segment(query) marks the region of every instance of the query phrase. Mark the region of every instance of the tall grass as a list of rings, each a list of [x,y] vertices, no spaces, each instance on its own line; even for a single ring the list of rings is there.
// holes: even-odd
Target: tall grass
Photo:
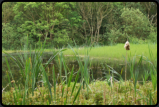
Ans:
[[[22,55],[18,54],[18,55],[20,59],[20,60],[17,59],[13,56],[5,52],[4,53],[8,55],[18,66],[20,68],[20,72],[22,75],[22,77],[25,82],[24,88],[25,87],[24,91],[22,104],[25,105],[26,103],[26,95],[27,95],[30,88],[31,88],[32,96],[34,96],[34,91],[38,76],[39,73],[43,75],[43,81],[44,85],[48,87],[50,95],[49,99],[49,103],[51,103],[52,97],[51,87],[49,82],[48,77],[46,74],[46,73],[45,69],[48,65],[58,53],[64,50],[64,49],[59,51],[55,53],[52,53],[55,55],[51,57],[50,58],[45,65],[44,67],[42,64],[42,56],[43,54],[46,41],[46,39],[45,39],[43,47],[41,44],[41,48],[40,48],[36,50],[35,48],[35,51],[33,55],[31,53],[31,46],[30,49],[30,54],[28,55],[29,54],[24,54],[24,59]],[[12,73],[9,66],[7,59],[5,57],[7,64],[7,65],[9,69],[10,74],[12,78],[13,81],[14,79],[12,75]],[[28,38],[26,44],[24,47],[24,51],[29,49],[28,46]],[[19,91],[14,82],[14,86],[16,93],[15,97],[16,96],[18,96],[17,93]],[[8,77],[8,79],[11,84],[11,81]],[[16,99],[20,99],[18,98],[14,98]],[[15,101],[15,102],[17,105],[16,100]]]
[[[21,77],[24,82],[24,86],[20,84],[16,84],[9,64],[7,58],[5,58],[8,69],[7,75],[9,83],[8,83],[11,88],[11,90],[8,95],[9,97],[7,102],[1,101],[6,103],[4,104],[23,105],[30,105],[34,104],[38,105],[39,104],[44,105],[44,104],[48,105],[52,104],[56,105],[83,104],[104,104],[109,105],[109,104],[113,105],[130,104],[128,105],[135,104],[150,104],[154,104],[157,102],[155,94],[157,93],[156,86],[157,88],[157,60],[154,60],[154,54],[149,47],[149,57],[145,57],[144,54],[140,56],[132,54],[134,52],[129,52],[128,55],[127,62],[130,69],[130,73],[131,75],[132,81],[127,80],[125,86],[123,80],[120,74],[115,71],[114,68],[106,64],[102,66],[105,70],[105,80],[103,81],[94,80],[95,81],[90,82],[91,78],[90,73],[91,62],[90,57],[92,53],[93,47],[84,48],[84,52],[82,49],[82,53],[84,54],[84,61],[80,57],[81,49],[77,48],[75,49],[68,45],[78,63],[79,67],[77,71],[75,71],[74,65],[70,70],[66,63],[64,56],[68,51],[65,49],[58,50],[55,52],[53,54],[45,64],[43,64],[42,56],[44,51],[46,39],[44,43],[40,48],[35,49],[35,54],[32,54],[31,47],[29,49],[27,42],[23,50],[29,50],[29,55],[25,53],[24,57],[20,54],[18,54],[20,60],[11,55],[5,52],[17,65],[20,69]],[[47,72],[48,66],[52,60],[56,60],[58,67],[58,71],[59,72],[55,71],[55,67],[54,64],[51,71],[52,73],[52,84],[48,78],[49,76]],[[144,60],[147,64],[148,62],[149,67],[148,71],[140,71],[134,66],[137,60],[138,61],[138,65],[142,64]],[[138,78],[139,72],[145,72],[143,79],[144,85],[140,86],[138,83]],[[42,87],[39,87],[39,79],[41,79],[40,82],[42,82]],[[2,94],[5,94],[7,97],[7,92],[5,93],[3,88]],[[151,81],[147,82],[147,80],[150,76]],[[117,82],[116,75],[120,78]],[[146,88],[151,85],[154,88]],[[65,70],[63,75],[62,70]],[[131,46],[131,50],[134,48]],[[93,80],[93,74],[91,79]]]
[[[67,85],[67,91],[66,96],[63,103],[61,104],[67,104],[67,102],[69,98],[67,97],[68,91],[69,89],[70,91],[70,84],[72,80],[74,68],[74,66],[71,71],[69,69],[65,63],[65,62],[63,59],[63,55],[62,51],[66,50],[64,49],[62,49],[53,54],[47,62],[48,63],[42,64],[42,57],[44,50],[46,40],[45,38],[44,45],[41,45],[41,48],[36,49],[34,55],[31,54],[31,46],[30,49],[30,54],[24,54],[24,59],[22,55],[18,54],[20,60],[15,58],[15,57],[5,52],[4,53],[8,55],[17,65],[20,69],[20,73],[22,74],[22,77],[25,82],[24,87],[23,98],[22,103],[18,103],[25,105],[29,103],[29,102],[25,100],[28,99],[28,96],[31,91],[33,97],[34,95],[34,91],[36,87],[38,77],[40,79],[39,74],[42,74],[42,84],[44,84],[44,87],[48,89],[48,97],[47,104],[51,104],[54,101],[53,105],[54,104],[59,104],[59,99],[57,98],[64,98],[64,88],[66,83]],[[80,66],[76,76],[75,79],[74,84],[72,88],[71,95],[75,94],[72,104],[74,104],[80,92],[82,86],[84,88],[85,84],[87,88],[87,92],[89,88],[90,89],[88,85],[89,83],[89,79],[90,77],[88,71],[89,57],[88,55],[85,61],[84,62],[84,66],[83,64],[79,56],[75,58],[78,62]],[[57,85],[61,85],[61,92],[62,92],[61,96],[57,96],[56,90],[60,87],[58,87],[56,88],[57,83],[57,79],[55,75],[54,66],[53,67],[53,81],[54,93],[54,97],[53,99],[53,94],[51,90],[52,85],[51,84],[48,79],[48,76],[45,69],[46,69],[48,65],[56,56],[58,59],[59,71],[58,75],[59,74],[60,83]],[[17,95],[21,88],[19,86],[19,91],[14,81],[14,88],[16,92],[15,94],[14,92],[14,103],[12,104],[17,104],[16,98],[17,99],[19,99],[18,95]],[[6,60],[9,71],[12,78],[12,80],[11,82],[10,78],[8,74],[8,79],[11,84],[14,79],[14,78],[10,69],[10,67],[8,63],[7,58],[5,58]],[[78,89],[76,91],[76,85],[77,81],[79,78],[79,73],[81,76],[80,81],[80,85]],[[29,49],[28,46],[28,38],[25,46],[24,47],[24,51]],[[65,75],[63,76],[62,73],[62,67],[64,67],[65,73]],[[65,79],[64,81],[62,77],[64,77],[65,77]],[[68,77],[68,73],[70,73],[70,74]],[[75,53],[75,55],[77,54],[79,53]],[[71,46],[70,47],[72,50]]]
[[[142,82],[144,86],[146,81],[147,81],[148,77],[151,77],[151,81],[153,86],[153,90],[156,90],[157,84],[157,60],[154,60],[155,54],[154,56],[149,46],[148,44],[149,54],[151,56],[147,57],[143,55],[137,55],[133,56],[132,60],[130,57],[131,56],[131,52],[128,58],[128,63],[130,67],[130,73],[132,82],[134,85],[135,96],[134,97],[134,101],[136,104],[136,90],[139,94],[141,92],[136,89],[137,83],[139,72],[144,72],[144,75],[142,76],[143,80]],[[143,62],[148,63],[145,65],[148,65],[148,70],[150,71],[144,70],[146,71],[139,71],[138,68]],[[149,95],[149,102],[151,103],[149,103],[151,106],[152,102],[152,97],[151,95],[152,93],[150,89],[149,93],[150,97]],[[136,61],[135,60],[139,61],[137,63],[138,66],[135,69],[135,65],[134,67]],[[145,95],[140,95],[143,96]]]

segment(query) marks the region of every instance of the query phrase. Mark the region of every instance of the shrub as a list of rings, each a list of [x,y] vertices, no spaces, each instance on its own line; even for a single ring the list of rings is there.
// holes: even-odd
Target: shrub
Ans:
[[[149,36],[148,37],[149,40],[154,43],[157,43],[157,32],[153,31],[156,30],[152,27],[151,26],[151,31]]]
[[[133,37],[142,38],[147,38],[147,37],[150,33],[150,23],[148,19],[139,9],[129,8],[124,8],[120,10],[122,11],[122,13],[120,18],[121,18],[123,22],[122,21],[123,25],[124,31],[125,32],[129,35],[132,35]]]

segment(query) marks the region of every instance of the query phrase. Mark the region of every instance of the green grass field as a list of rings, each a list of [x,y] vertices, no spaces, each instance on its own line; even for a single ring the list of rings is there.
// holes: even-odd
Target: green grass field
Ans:
[[[73,49],[77,52],[78,52],[79,55],[85,55],[87,51],[87,49],[89,50],[89,56],[92,57],[105,58],[110,58],[115,59],[124,60],[124,59],[123,55],[124,56],[126,55],[126,51],[124,47],[124,44],[118,44],[114,46],[109,46],[97,47],[93,47],[90,51],[90,48],[79,48],[78,49],[74,48]],[[149,51],[149,49],[148,44],[130,44],[130,50],[127,51],[127,53],[129,57],[137,55],[142,55],[152,60],[153,60],[157,59],[157,44],[153,45],[155,44],[150,44],[149,43],[150,49]],[[67,49],[69,50],[63,51],[64,55],[74,55],[73,51],[71,49]],[[151,59],[149,52],[150,50],[152,51],[153,57],[153,59]]]
[[[102,59],[104,60],[108,58],[111,59],[116,59],[124,61],[125,60],[124,58],[126,54],[126,51],[124,47],[124,44],[118,44],[114,46],[108,46],[92,47],[93,48],[87,47],[73,48],[73,50],[77,52],[80,56],[83,56],[87,54],[87,50],[91,59],[91,57],[93,58]],[[133,56],[138,55],[142,55],[146,57],[150,60],[153,61],[157,59],[157,44],[131,44],[130,42],[130,50],[127,51],[128,57],[132,58]],[[65,55],[70,55],[70,56],[74,55],[74,52],[70,49],[68,49],[62,53]],[[22,50],[8,50],[4,52],[10,53],[17,52],[25,52]],[[44,52],[49,52],[57,49],[44,49]],[[152,53],[152,57],[150,56],[149,51],[153,52]]]

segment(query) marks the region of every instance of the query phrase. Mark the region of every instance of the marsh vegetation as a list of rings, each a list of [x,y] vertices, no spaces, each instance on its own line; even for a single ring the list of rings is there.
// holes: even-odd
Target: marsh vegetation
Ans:
[[[33,55],[30,47],[30,49],[26,45],[23,50],[28,50],[29,54],[24,54],[24,55],[17,53],[17,56],[14,56],[4,51],[3,52],[9,56],[2,58],[7,66],[7,69],[3,73],[2,86],[2,103],[6,105],[40,105],[48,105],[52,104],[63,105],[73,104],[78,105],[92,105],[99,105],[103,104],[110,105],[153,105],[157,103],[157,62],[156,45],[153,44],[149,45],[141,45],[142,50],[143,54],[139,56],[138,51],[141,51],[139,46],[135,49],[135,45],[131,44],[131,50],[128,54],[127,63],[128,63],[127,78],[125,85],[124,79],[125,75],[124,74],[125,67],[124,62],[124,52],[118,54],[116,53],[117,49],[123,47],[121,44],[115,46],[95,47],[89,47],[81,49],[79,48],[73,48],[69,45],[70,49],[61,49],[55,50],[51,52],[52,54],[47,55],[47,59],[43,59],[45,55],[43,46],[35,50]],[[12,68],[13,61],[16,65],[16,69]],[[68,57],[66,54],[72,55]],[[112,47],[112,51],[108,51],[111,49]],[[99,51],[100,49],[105,51]],[[106,53],[105,57],[103,53]],[[119,60],[114,60],[113,58],[117,59]],[[10,58],[12,61],[9,61]]]
[[[2,5],[2,103],[5,105],[155,105],[157,102],[157,3],[153,2],[3,2]],[[124,43],[128,40],[130,44],[130,50],[126,51],[124,48]]]

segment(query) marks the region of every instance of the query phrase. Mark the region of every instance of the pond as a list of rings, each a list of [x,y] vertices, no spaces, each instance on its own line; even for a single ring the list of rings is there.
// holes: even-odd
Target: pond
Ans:
[[[112,75],[112,71],[111,73],[112,67],[119,75],[115,74],[113,74],[114,78],[118,81],[121,74],[122,79],[125,80],[125,65],[124,61],[112,60],[101,60],[103,61],[96,59],[90,59],[90,63],[92,64],[88,64],[88,66],[87,71],[89,72],[90,80],[91,81],[98,79],[99,80],[104,80],[106,79],[106,75]],[[6,57],[10,66],[11,71],[15,80],[16,84],[23,84],[24,86],[25,81],[24,77],[23,79],[19,68],[9,57]],[[57,82],[58,84],[60,80],[59,77],[59,65],[57,62],[58,59],[57,58],[53,60],[52,61],[45,70],[48,76],[50,84],[51,83],[53,83],[53,77],[52,70],[54,64],[55,70],[55,74],[57,78]],[[74,65],[74,72],[73,70],[74,75],[73,76],[73,81],[75,78],[76,74],[79,69],[79,65],[77,61],[71,56],[65,56],[66,65],[67,65],[71,72],[71,70]],[[9,83],[7,75],[8,69],[5,59],[5,56],[2,55],[2,89],[7,86],[8,82]],[[138,81],[142,81],[142,77],[144,73],[145,70],[148,70],[147,65],[142,63],[143,64],[137,65],[139,64],[135,64],[134,69],[135,67],[134,72],[139,72]],[[51,54],[45,53],[43,56],[43,64],[45,64],[51,56]],[[127,68],[127,75],[126,79],[129,80],[130,78],[130,67],[128,63]],[[62,69],[62,78],[65,79],[65,72],[63,66]],[[38,84],[41,84],[42,76],[40,73],[38,80],[36,81],[40,83]],[[8,90],[10,88],[8,87],[4,90]],[[19,58],[17,57],[15,53],[15,57]],[[84,61],[81,62],[84,64]],[[83,58],[80,59],[83,60]],[[10,79],[12,80],[11,77]],[[79,83],[79,80],[78,81]]]

